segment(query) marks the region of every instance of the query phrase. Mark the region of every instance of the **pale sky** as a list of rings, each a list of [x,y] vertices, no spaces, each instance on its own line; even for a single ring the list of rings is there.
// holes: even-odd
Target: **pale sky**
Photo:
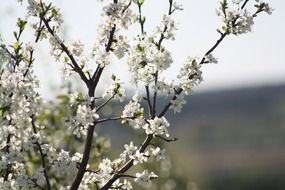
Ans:
[[[240,36],[228,36],[213,54],[218,58],[219,64],[207,65],[203,68],[204,82],[195,90],[199,91],[257,85],[276,84],[280,84],[285,83],[285,63],[284,59],[285,49],[285,1],[281,0],[267,0],[275,10],[271,16],[264,13],[260,15],[256,18],[252,33],[244,34]],[[219,18],[215,15],[215,10],[218,6],[218,0],[177,0],[184,4],[184,11],[175,13],[175,18],[179,22],[176,41],[167,42],[166,45],[172,52],[174,60],[173,70],[167,73],[173,75],[183,63],[187,56],[202,56],[215,42],[219,36],[216,30],[222,23]],[[54,4],[60,7],[62,11],[65,23],[64,28],[67,28],[67,40],[75,40],[79,39],[91,47],[96,37],[96,27],[100,20],[101,6],[99,2],[95,0],[84,0],[80,1],[70,0],[53,0]],[[15,27],[16,19],[24,14],[24,7],[19,6],[16,1],[6,0],[0,0],[0,31],[6,41],[12,40],[12,32]],[[56,68],[56,62],[49,60],[49,53],[43,45],[41,48],[42,54],[37,62],[36,71],[42,82],[43,86],[50,85],[51,81],[55,85],[60,82],[59,73]],[[150,30],[159,23],[162,13],[167,10],[167,0],[146,0],[146,5],[143,9],[143,14],[147,15],[146,26],[146,31]],[[127,81],[126,75],[123,69],[127,70],[126,64],[122,63],[113,63],[111,68],[107,69],[106,73],[115,73]],[[46,94],[51,89],[45,88],[41,90]]]

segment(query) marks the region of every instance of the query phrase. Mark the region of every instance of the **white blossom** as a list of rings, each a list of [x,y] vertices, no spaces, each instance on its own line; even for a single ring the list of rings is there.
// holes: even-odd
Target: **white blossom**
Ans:
[[[162,149],[158,147],[154,148],[156,149],[152,148],[150,150],[152,155],[155,157],[156,161],[164,160],[165,159],[165,155],[166,151],[165,149]]]
[[[145,170],[141,173],[136,173],[136,177],[134,181],[140,185],[147,188],[151,186],[151,180],[158,177],[157,175],[152,172],[147,171],[149,170]]]
[[[202,76],[201,65],[197,63],[197,59],[199,58],[194,58],[188,57],[186,64],[182,67],[177,78],[181,80],[180,81],[179,87],[183,89],[183,90],[186,95],[190,93],[195,85],[197,85],[203,80]]]
[[[147,162],[149,156],[149,152],[148,151],[144,152],[140,152],[138,149],[135,153],[135,154],[129,156],[132,160],[133,158],[133,164],[136,165],[139,163],[142,163]]]
[[[74,127],[74,132],[72,132],[76,135],[86,135],[87,131],[87,127],[90,125],[93,125],[94,121],[98,119],[99,117],[99,116],[93,108],[93,110],[87,105],[78,105],[75,118],[74,119],[75,126]]]
[[[181,4],[176,3],[178,2],[174,2],[173,5],[172,5],[174,10],[178,10],[182,11],[183,9],[183,5]]]
[[[123,101],[126,95],[125,94],[125,89],[123,88],[122,87],[120,79],[113,75],[112,77],[113,81],[113,83],[110,87],[106,89],[102,96],[104,97],[102,98],[108,98],[113,97],[115,101],[116,100],[119,100],[121,102]]]
[[[78,57],[81,56],[84,51],[84,44],[80,41],[74,41],[73,44],[72,42],[70,46],[71,50],[71,51],[73,55]]]
[[[217,60],[211,53],[205,56],[206,61],[208,61],[210,63],[215,63],[215,64],[219,62]]]
[[[129,145],[126,144],[125,146],[124,144],[125,150],[124,152],[128,155],[134,155],[136,152],[138,148],[135,146],[134,147],[132,140]]]
[[[176,95],[176,98],[172,100],[170,100],[171,105],[170,108],[171,109],[173,109],[174,113],[180,112],[184,104],[186,104],[186,100],[184,98],[184,94],[178,94],[180,95]]]
[[[127,123],[129,124],[136,129],[141,128],[144,124],[143,116],[144,112],[144,108],[142,107],[141,106],[137,101],[133,99],[127,104],[125,106],[121,117],[123,118],[122,123]]]
[[[166,129],[170,126],[168,122],[165,117],[160,117],[162,118],[155,117],[154,119],[148,120],[148,121],[143,127],[143,129],[145,129],[146,134],[160,135],[164,135],[168,137],[169,137],[168,129]]]

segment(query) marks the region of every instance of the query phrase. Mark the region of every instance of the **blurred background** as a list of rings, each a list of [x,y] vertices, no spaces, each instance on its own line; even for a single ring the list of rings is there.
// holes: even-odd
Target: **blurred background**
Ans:
[[[178,141],[167,145],[171,160],[171,173],[165,177],[169,185],[160,189],[183,189],[218,190],[222,189],[233,190],[285,190],[285,67],[284,59],[285,41],[285,1],[271,0],[270,4],[275,10],[271,16],[263,14],[256,18],[252,33],[239,36],[229,36],[213,54],[218,58],[219,63],[215,65],[207,65],[203,69],[204,82],[196,88],[194,93],[186,99],[188,103],[178,115],[168,114],[172,127],[172,136],[177,137]],[[215,14],[215,10],[218,6],[218,1],[207,1],[181,0],[184,5],[184,11],[175,14],[175,19],[179,22],[176,41],[166,43],[167,47],[172,51],[175,62],[169,74],[176,73],[187,56],[202,56],[215,42],[218,37],[217,28],[221,26],[221,21]],[[79,1],[53,0],[52,2],[61,8],[65,22],[64,28],[66,40],[75,40],[79,39],[91,47],[96,37],[96,26],[100,21],[101,5],[96,1]],[[47,100],[54,100],[61,91],[62,78],[60,77],[59,64],[50,59],[49,52],[46,51],[47,44],[43,43],[37,47],[39,51],[35,68],[41,82],[41,86],[39,90]],[[13,31],[18,17],[24,17],[26,10],[14,1],[6,0],[0,0],[0,32],[5,42],[13,41]],[[164,11],[167,10],[167,1],[163,0],[147,1],[142,13],[147,16],[146,29],[150,30],[158,24]],[[131,139],[131,130],[122,130],[110,125],[99,132],[111,138],[111,142],[115,149],[122,149],[122,145]],[[125,71],[127,68],[125,63],[117,63],[106,69],[106,75],[114,73],[122,78],[127,89],[129,88]],[[77,88],[83,88],[81,83],[76,84]],[[108,79],[103,79],[103,83],[108,83]],[[26,36],[27,40],[33,36]],[[102,84],[102,90],[106,84]]]

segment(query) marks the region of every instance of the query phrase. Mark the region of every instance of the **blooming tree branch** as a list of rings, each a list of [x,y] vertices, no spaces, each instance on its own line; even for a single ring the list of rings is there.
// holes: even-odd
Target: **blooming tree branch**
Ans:
[[[256,0],[253,8],[248,8],[250,0],[232,0],[232,4],[226,0],[222,0],[216,14],[222,18],[223,26],[217,30],[220,35],[218,39],[202,58],[194,57],[189,57],[174,80],[163,77],[163,73],[168,69],[174,61],[170,52],[163,42],[167,40],[175,40],[176,22],[171,15],[177,11],[182,11],[183,7],[174,0],[168,0],[168,7],[163,16],[159,25],[150,31],[145,30],[146,16],[142,14],[145,0],[100,0],[103,4],[102,21],[98,28],[98,35],[91,52],[86,51],[84,44],[79,41],[69,42],[62,37],[62,26],[63,20],[59,9],[51,3],[46,3],[42,0],[17,0],[27,6],[27,16],[24,20],[19,18],[17,22],[18,30],[14,32],[15,43],[8,46],[0,39],[0,144],[0,186],[4,189],[58,189],[65,190],[90,189],[105,190],[109,189],[126,190],[133,189],[132,182],[147,188],[159,176],[148,169],[136,172],[131,169],[141,164],[153,161],[159,161],[165,158],[165,151],[158,142],[174,142],[178,138],[172,138],[168,131],[170,124],[166,117],[167,111],[172,110],[179,113],[186,102],[185,97],[190,94],[195,86],[199,85],[202,80],[202,65],[218,62],[213,53],[225,38],[231,34],[238,35],[250,32],[255,18],[260,13],[264,12],[271,14],[273,10],[268,4],[262,1]],[[50,140],[48,130],[55,128],[54,122],[48,123],[46,105],[37,91],[39,83],[33,71],[33,67],[36,62],[34,55],[34,43],[41,43],[42,40],[48,40],[51,48],[51,54],[55,60],[62,63],[65,77],[69,79],[70,75],[76,74],[86,87],[87,93],[71,92],[66,96],[61,96],[65,106],[60,118],[60,127],[64,129],[64,134],[77,140],[82,146],[69,149],[59,146]],[[93,149],[99,137],[95,129],[109,121],[116,121],[128,126],[144,136],[144,140],[137,147],[133,141],[124,145],[124,150],[112,160],[105,156],[93,158],[94,153]],[[112,84],[103,93],[97,90],[105,70],[111,63],[111,56],[126,61],[131,77],[131,82],[136,92],[128,102],[123,102],[127,94],[124,88],[124,83],[115,75],[111,75]],[[102,117],[104,108],[117,100],[124,106],[122,112],[108,116]],[[31,27],[35,33],[34,42],[25,43],[21,37],[27,27]],[[139,34],[129,37],[122,32],[137,22],[139,26]],[[160,111],[157,105],[162,96],[167,97],[168,101]],[[34,168],[28,169],[28,165]]]

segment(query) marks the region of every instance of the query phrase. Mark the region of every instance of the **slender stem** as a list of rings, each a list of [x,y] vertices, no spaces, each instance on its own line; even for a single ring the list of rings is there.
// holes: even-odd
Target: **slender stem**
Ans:
[[[113,99],[116,94],[115,92],[113,95],[104,102],[99,106],[96,108],[96,112],[100,111],[100,109],[101,109],[106,105]]]
[[[132,159],[130,160],[123,166],[119,169],[117,173],[113,175],[105,185],[98,190],[108,190],[117,179],[121,177],[120,175],[124,174],[124,173],[130,169],[133,165],[134,160]],[[143,143],[140,147],[139,149],[140,153],[144,152],[151,142],[153,138],[153,135],[148,135],[145,139]]]
[[[148,85],[145,86],[146,92],[146,97],[147,95],[146,100],[148,104],[149,113],[150,117],[153,115],[153,110],[152,105],[150,100],[150,96],[149,87]]]
[[[152,117],[151,115],[152,119],[155,118],[156,112],[156,104],[157,100],[156,102],[157,98],[157,92],[155,89],[153,97],[153,104]],[[155,87],[157,85],[158,79],[158,71],[156,71],[155,76]]]
[[[170,16],[173,12],[172,8],[173,2],[173,0],[169,0],[169,8],[168,13]]]
[[[164,116],[169,109],[169,108],[171,105],[170,101],[164,108],[159,115],[159,117],[160,117]],[[179,95],[183,90],[184,89],[180,88],[179,89],[175,91],[175,95],[173,96],[172,100],[176,100],[177,99],[177,95]]]
[[[250,0],[245,0],[245,1],[241,7],[241,9],[245,9],[244,8],[249,1]]]
[[[120,177],[131,178],[135,179],[136,177],[131,175],[125,174],[119,174]]]
[[[205,56],[206,56],[212,53],[218,46],[228,34],[229,33],[224,32],[223,34],[222,32],[220,37],[216,42],[205,54],[205,55],[201,61],[200,60],[200,64],[206,63],[205,62],[205,58],[206,60]]]
[[[63,52],[65,52],[67,56],[68,56],[71,61],[74,68],[74,71],[78,73],[81,79],[82,79],[88,88],[90,85],[90,83],[88,79],[78,64],[74,57],[68,49],[66,45],[61,41],[57,38],[60,38],[55,34],[53,30],[50,26],[48,20],[43,16],[42,15],[41,19],[44,23],[48,31],[52,36],[58,40],[58,42]]]
[[[145,86],[146,94],[146,100],[148,104],[149,114],[151,118],[154,114],[154,112],[153,105],[151,103],[150,94],[149,85],[147,85]],[[139,22],[141,30],[141,33],[142,35],[145,34],[144,27],[145,20],[143,20],[142,15],[142,5],[140,4],[138,4],[139,14]]]
[[[109,121],[124,120],[129,119],[133,119],[136,117],[113,117],[109,118],[106,118],[98,120],[97,123],[101,123]]]
[[[173,142],[178,140],[178,138],[169,139],[159,135],[155,136],[163,140],[165,140],[163,141],[170,143],[168,142]]]
[[[93,141],[94,129],[98,121],[94,121],[93,125],[90,125],[87,130],[87,136],[83,154],[83,157],[79,167],[78,172],[71,186],[70,190],[76,190],[78,189],[81,182],[86,171],[86,168],[88,163],[91,150],[92,142]],[[95,91],[101,77],[102,73],[104,69],[105,68],[100,65],[98,65],[98,66],[92,77],[90,81],[91,82],[90,86],[89,84],[87,85],[88,89],[88,95],[91,97],[95,97]],[[110,32],[110,33],[108,41],[106,45],[105,51],[107,52],[111,51],[111,47],[114,41],[114,38],[116,27],[115,23]],[[95,106],[95,100],[92,101],[91,108],[93,109]],[[115,0],[112,2],[116,3],[119,1]]]
[[[144,30],[144,24],[145,20],[142,20],[142,15],[141,4],[138,4],[139,14],[139,21],[142,35],[143,34],[145,33]]]
[[[95,92],[95,90],[98,84],[104,69],[105,68],[100,65],[98,65],[96,70],[93,75],[91,79],[93,82],[91,86],[90,84],[89,90],[90,94],[94,94]],[[114,37],[116,29],[116,25],[114,23],[114,27],[113,25],[111,32],[110,30],[110,34],[108,42],[106,46],[105,51],[107,52],[111,51],[111,47],[114,41]]]
[[[94,125],[90,125],[87,130],[87,136],[85,145],[83,155],[83,157],[79,167],[78,172],[70,188],[70,190],[76,190],[78,189],[83,177],[85,173],[86,169],[89,159],[89,157],[91,150],[93,138],[94,129],[96,124],[95,122]]]
[[[112,121],[124,119],[125,118],[119,117],[113,117],[109,118],[106,118],[98,120],[97,123],[102,123],[108,121]]]
[[[38,149],[40,153],[41,161],[42,166],[44,175],[46,181],[47,187],[48,190],[51,190],[51,186],[49,178],[47,172],[47,167],[45,159],[45,154],[44,154],[40,144],[37,140],[36,144]],[[36,127],[34,122],[34,118],[32,115],[32,121],[31,123],[33,128],[33,132],[36,134],[37,132]]]
[[[10,144],[9,146],[11,139],[11,134],[8,134],[6,142],[6,149],[5,151],[8,155],[9,153]],[[9,180],[8,179],[9,173],[10,175],[10,170],[9,165],[8,165],[5,171],[4,180],[5,181]]]
[[[157,44],[156,43],[158,50],[161,50],[162,43],[165,38],[165,35],[164,35],[168,28],[167,25],[164,25],[164,28],[161,34],[160,33],[160,38]],[[153,100],[153,104],[152,117],[153,119],[156,115],[156,111],[157,95],[157,91],[154,91]],[[169,4],[168,15],[170,15],[174,12],[172,10],[173,0],[169,0]],[[158,80],[158,71],[156,71],[155,76],[155,84],[154,84],[156,87]]]
[[[26,70],[24,74],[23,73],[24,79],[28,73],[33,62],[34,61],[33,56],[33,51],[30,51],[29,60],[28,61],[28,65]]]
[[[220,37],[212,47],[207,51],[205,55],[209,55],[211,53],[216,49],[228,34],[229,33],[224,32],[223,34],[222,32]],[[159,117],[160,117],[164,116],[169,109],[171,105],[170,101],[163,109],[159,115]],[[179,89],[175,90],[175,94],[172,99],[172,100],[176,100],[178,95],[184,90],[181,88],[177,88]],[[200,64],[206,63],[205,62],[205,56],[204,56],[202,60],[201,59]],[[190,75],[189,78],[191,77]]]

